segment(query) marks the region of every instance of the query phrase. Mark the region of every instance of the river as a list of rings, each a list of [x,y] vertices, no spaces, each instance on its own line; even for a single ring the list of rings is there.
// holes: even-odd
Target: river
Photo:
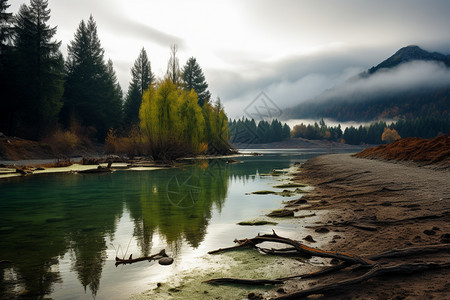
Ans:
[[[126,298],[153,288],[157,282],[162,282],[174,275],[201,266],[207,270],[210,266],[202,259],[209,250],[232,245],[234,238],[251,237],[274,228],[280,233],[287,233],[298,227],[298,222],[280,220],[278,225],[250,226],[238,226],[238,222],[264,217],[268,212],[281,206],[283,200],[294,199],[272,195],[254,195],[249,193],[259,190],[277,190],[272,187],[279,183],[280,178],[266,175],[274,169],[285,169],[319,154],[327,153],[329,149],[290,150],[257,150],[265,155],[238,157],[243,163],[227,164],[225,159],[203,160],[183,168],[148,171],[117,171],[110,174],[52,174],[0,180],[0,260],[12,262],[0,264],[0,294],[5,298],[22,293],[33,298],[50,297],[57,299],[111,299]],[[175,259],[171,266],[161,266],[156,262],[145,262],[115,267],[115,257],[137,257],[158,253],[162,248]]]

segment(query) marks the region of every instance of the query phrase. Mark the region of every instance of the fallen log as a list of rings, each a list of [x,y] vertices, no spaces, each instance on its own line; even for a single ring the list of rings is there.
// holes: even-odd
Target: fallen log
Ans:
[[[116,261],[115,263],[116,267],[121,264],[130,264],[142,261],[147,261],[158,260],[165,257],[169,257],[168,256],[165,252],[165,248],[158,253],[150,256],[141,257],[133,259],[131,255],[129,259],[122,259],[117,257],[117,255],[115,259]]]
[[[372,265],[375,263],[369,259],[358,256],[353,254],[336,252],[334,251],[327,251],[314,248],[304,245],[297,241],[288,238],[280,237],[273,230],[273,234],[269,234],[259,235],[253,238],[249,239],[237,240],[238,244],[244,243],[250,245],[254,247],[259,244],[265,242],[270,242],[286,244],[294,247],[299,253],[314,256],[329,258],[334,258],[354,264],[368,265]],[[221,251],[216,250],[212,253],[217,253]],[[233,247],[226,249],[229,250],[233,249]]]
[[[316,286],[312,288],[278,297],[274,299],[298,299],[306,297],[310,295],[319,294],[323,294],[330,291],[345,288],[362,282],[372,278],[387,274],[409,274],[415,272],[421,272],[433,269],[446,268],[450,267],[450,262],[442,263],[429,262],[427,263],[420,263],[402,264],[385,267],[382,267],[377,264],[370,269],[367,273],[357,277],[329,284]]]
[[[219,278],[215,279],[211,279],[202,282],[216,285],[229,284],[235,284],[254,285],[271,285],[282,284],[285,282],[281,280],[275,280],[255,279],[247,279],[227,278]]]
[[[407,256],[420,255],[440,252],[443,251],[450,251],[450,244],[438,244],[436,245],[431,245],[412,247],[397,249],[390,250],[382,253],[370,256],[368,258],[373,261],[377,261],[381,259],[390,258],[409,257]],[[351,266],[351,263],[344,262],[335,266],[330,266],[314,272],[284,277],[277,278],[277,280],[286,280],[298,278],[304,279],[317,277],[341,270]]]

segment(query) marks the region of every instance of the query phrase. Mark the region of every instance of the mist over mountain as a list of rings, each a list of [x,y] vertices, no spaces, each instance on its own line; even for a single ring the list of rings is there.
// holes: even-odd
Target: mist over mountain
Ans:
[[[288,110],[283,117],[287,119],[318,118],[329,118],[341,121],[366,121],[404,117],[411,118],[422,116],[443,117],[449,117],[450,81],[450,55],[444,55],[436,52],[432,53],[424,50],[417,46],[408,46],[399,50],[393,55],[381,63],[358,75],[351,78],[342,84],[324,92],[317,97],[306,101]]]

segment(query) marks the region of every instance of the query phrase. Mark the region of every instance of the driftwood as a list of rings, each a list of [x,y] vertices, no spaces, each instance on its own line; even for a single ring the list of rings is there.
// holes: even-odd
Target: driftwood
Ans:
[[[374,265],[368,272],[360,276],[353,278],[325,285],[321,285],[308,289],[281,296],[274,299],[299,299],[311,295],[318,294],[322,294],[329,291],[340,289],[356,284],[357,284],[372,278],[387,274],[409,274],[415,272],[421,272],[433,269],[446,268],[450,267],[450,263],[438,263],[431,262],[427,263],[421,263],[403,264],[390,266],[386,267],[382,267],[378,264]]]
[[[335,258],[340,260],[349,262],[354,264],[369,265],[373,265],[373,262],[366,258],[361,257],[353,254],[343,253],[332,251],[327,251],[314,248],[304,245],[297,241],[287,238],[278,236],[273,230],[273,234],[269,234],[259,235],[251,239],[235,240],[238,244],[237,246],[223,249],[219,249],[214,251],[209,252],[209,254],[232,250],[246,246],[256,247],[259,244],[265,242],[272,242],[286,244],[292,246],[300,253],[306,255],[322,257],[331,258]]]
[[[214,279],[203,281],[205,283],[213,284],[217,285],[226,284],[235,284],[254,285],[271,285],[282,284],[285,282],[281,280],[275,280],[255,279],[247,279],[227,278],[216,278],[218,279]]]
[[[409,263],[385,266],[375,262],[381,259],[386,259],[419,255],[441,252],[450,252],[450,244],[443,244],[411,247],[400,249],[395,249],[367,257],[363,257],[352,254],[330,251],[326,251],[306,246],[297,241],[287,238],[279,236],[274,232],[270,234],[259,235],[250,239],[242,239],[233,241],[238,244],[232,247],[214,250],[209,252],[211,254],[235,250],[243,248],[254,248],[264,253],[275,255],[280,255],[303,256],[305,255],[340,259],[341,263],[335,266],[327,267],[315,272],[285,277],[277,278],[273,280],[267,279],[249,279],[227,278],[218,278],[205,281],[203,282],[216,285],[223,284],[270,285],[280,284],[293,279],[303,279],[316,277],[328,274],[353,266],[355,267],[353,271],[360,268],[369,269],[363,275],[325,285],[321,285],[308,289],[281,296],[275,299],[297,299],[309,296],[315,294],[322,294],[334,290],[345,288],[352,285],[360,283],[374,277],[382,276],[386,274],[407,274],[415,272],[421,272],[433,269],[446,268],[450,268],[450,262],[439,263],[435,262],[429,262]],[[278,249],[268,249],[257,246],[264,242],[271,242],[289,245],[289,247]]]
[[[117,257],[117,255],[115,259],[117,261],[115,262],[116,268],[118,265],[125,264],[130,264],[142,261],[147,261],[158,260],[164,257],[168,257],[168,256],[165,252],[165,248],[158,253],[153,255],[142,257],[137,258],[133,259],[131,254],[129,258],[130,259],[122,259]]]
[[[440,252],[446,251],[450,251],[450,244],[440,244],[436,245],[420,246],[415,247],[411,247],[400,249],[395,249],[371,256],[369,258],[370,260],[377,261],[380,259],[389,258],[393,258],[406,257],[416,255],[420,255]],[[300,278],[304,279],[317,277],[341,270],[352,265],[349,263],[345,262],[334,266],[326,267],[320,270],[315,272],[296,275],[285,277],[277,278],[277,280],[287,280],[296,278]]]

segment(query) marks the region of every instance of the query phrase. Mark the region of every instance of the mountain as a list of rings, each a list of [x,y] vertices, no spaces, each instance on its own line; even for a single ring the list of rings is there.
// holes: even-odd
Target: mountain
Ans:
[[[401,64],[413,61],[429,61],[440,62],[444,63],[448,67],[450,67],[450,55],[444,55],[440,53],[435,52],[431,53],[422,49],[418,46],[412,45],[400,49],[393,55],[381,63],[376,66],[369,69],[368,71],[369,75],[374,73],[381,69],[388,69],[396,67]]]
[[[283,117],[287,119],[324,118],[334,119],[338,121],[369,121],[381,119],[410,118],[429,116],[430,117],[449,118],[450,106],[450,55],[426,51],[417,46],[407,46],[399,50],[393,55],[379,64],[352,78],[340,85],[326,91],[317,97],[304,102],[287,110]]]

